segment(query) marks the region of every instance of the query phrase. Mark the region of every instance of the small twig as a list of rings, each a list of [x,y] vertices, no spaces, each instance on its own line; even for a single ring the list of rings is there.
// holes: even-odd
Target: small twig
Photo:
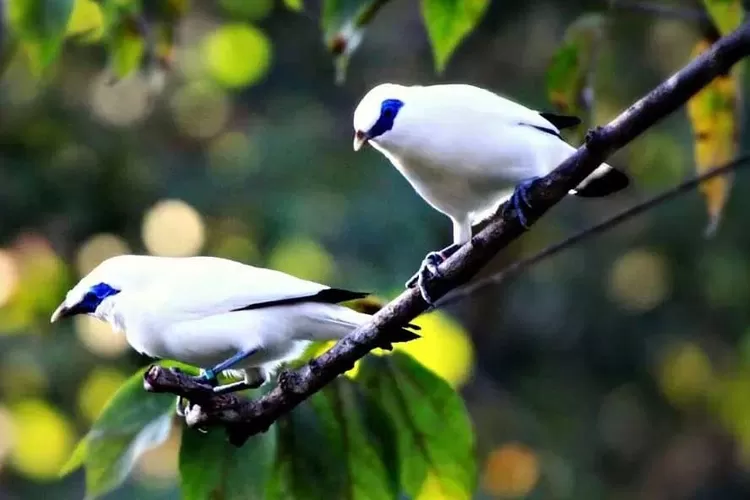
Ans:
[[[501,271],[465,286],[455,289],[444,296],[436,303],[435,308],[441,308],[470,296],[480,290],[500,283],[516,275],[546,259],[555,255],[591,237],[598,235],[656,206],[679,196],[694,189],[704,181],[746,166],[750,166],[750,155],[744,155],[727,164],[707,171],[659,194],[635,205],[593,226],[583,230],[557,243],[547,247],[530,257],[514,262]]]
[[[535,222],[588,176],[616,150],[626,145],[650,127],[686,103],[691,97],[750,53],[750,22],[745,22],[737,31],[721,39],[710,48],[625,111],[607,126],[594,129],[587,135],[586,143],[548,175],[534,182],[528,190],[530,206],[525,215],[528,223]],[[227,425],[231,441],[239,446],[250,436],[266,430],[273,423],[337,377],[353,367],[354,363],[382,343],[390,332],[403,326],[428,309],[419,291],[414,288],[407,290],[376,313],[368,323],[359,327],[335,344],[331,349],[294,371],[287,373],[272,390],[257,400],[236,403],[221,396],[206,399],[202,409],[206,416],[201,425]],[[498,253],[526,232],[514,209],[505,203],[492,222],[439,267],[441,277],[430,282],[432,296],[438,299],[450,290],[466,283]],[[174,374],[176,380],[167,384],[165,368],[155,367],[147,372],[146,379],[151,389],[184,395],[183,384],[190,384],[188,375]],[[232,408],[227,411],[216,410],[226,403]]]

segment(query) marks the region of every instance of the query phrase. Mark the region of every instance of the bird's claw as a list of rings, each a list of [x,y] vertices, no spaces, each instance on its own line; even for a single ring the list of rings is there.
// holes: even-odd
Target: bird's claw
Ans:
[[[189,413],[193,407],[190,401],[181,396],[177,396],[175,412],[178,417],[185,418],[187,413]],[[215,388],[219,383],[215,374],[212,370],[200,369],[199,375],[193,377],[200,382],[205,382]],[[203,433],[207,432],[206,428],[197,427],[196,429]]]
[[[428,305],[432,306],[434,302],[431,297],[427,287],[430,280],[436,277],[441,277],[441,273],[438,266],[445,261],[445,257],[439,252],[430,252],[424,258],[418,272],[407,281],[406,287],[411,288],[417,286],[423,298]]]
[[[524,213],[523,204],[529,209],[532,207],[529,197],[528,191],[538,179],[538,177],[534,177],[521,182],[515,189],[510,200],[510,205],[512,205],[522,226],[526,229],[530,227],[526,216]]]

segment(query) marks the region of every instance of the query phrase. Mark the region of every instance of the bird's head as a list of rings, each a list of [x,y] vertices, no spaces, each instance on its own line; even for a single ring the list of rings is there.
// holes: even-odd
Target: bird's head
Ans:
[[[67,292],[65,299],[52,314],[50,322],[54,322],[62,318],[83,314],[92,315],[101,319],[105,319],[105,311],[109,310],[113,300],[121,291],[137,286],[147,278],[148,266],[143,266],[141,261],[150,257],[130,255],[122,255],[107,259],[101,263]]]
[[[397,140],[405,128],[410,105],[407,98],[413,92],[413,88],[395,84],[387,83],[376,86],[365,95],[358,105],[354,113],[353,122],[355,133],[353,146],[355,151],[359,150],[367,141],[385,147]]]

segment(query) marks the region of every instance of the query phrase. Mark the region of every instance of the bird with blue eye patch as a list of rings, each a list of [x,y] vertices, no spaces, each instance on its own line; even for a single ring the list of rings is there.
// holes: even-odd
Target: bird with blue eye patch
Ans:
[[[269,382],[282,364],[300,357],[312,341],[338,340],[369,320],[371,316],[353,310],[339,303],[366,297],[367,293],[335,288],[298,278],[281,272],[214,257],[165,257],[134,255],[120,255],[104,261],[74,286],[51,316],[51,322],[82,314],[94,317],[109,324],[116,331],[123,332],[130,346],[146,356],[183,362],[201,368],[198,379],[212,386],[217,394],[256,388]],[[418,338],[417,334],[405,328],[395,328],[378,346],[390,350],[392,342],[403,342]],[[240,381],[218,386],[217,376],[223,372],[241,376]],[[177,413],[183,413],[184,401],[178,398]],[[411,329],[419,329],[414,325],[405,325]]]
[[[367,143],[385,156],[428,204],[451,219],[453,226],[453,243],[442,250],[428,253],[419,270],[407,283],[407,287],[417,286],[428,305],[433,303],[427,288],[430,279],[439,274],[438,265],[471,240],[473,226],[492,215],[503,202],[509,200],[523,226],[528,227],[525,208],[529,208],[527,191],[534,181],[550,172],[570,156],[576,150],[562,138],[560,130],[578,125],[581,121],[576,117],[536,111],[481,88],[464,84],[409,86],[387,83],[372,88],[356,107],[353,118],[355,152]],[[580,197],[605,197],[629,186],[629,176],[603,163],[571,193]]]

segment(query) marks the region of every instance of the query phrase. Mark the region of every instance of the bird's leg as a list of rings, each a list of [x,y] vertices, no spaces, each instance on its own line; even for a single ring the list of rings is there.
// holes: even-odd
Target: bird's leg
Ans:
[[[244,380],[224,385],[218,386],[213,389],[215,394],[226,394],[251,389],[256,389],[262,386],[267,380],[261,376],[260,376],[251,380],[246,372]]]
[[[198,378],[206,381],[216,388],[217,382],[217,375],[226,370],[230,369],[238,363],[244,360],[258,351],[255,348],[239,352],[227,359],[219,363],[210,369],[202,369]]]
[[[540,177],[533,177],[523,181],[517,185],[509,201],[509,205],[512,205],[515,210],[520,223],[524,228],[528,229],[529,227],[526,216],[525,217],[523,206],[524,205],[528,208],[532,208],[529,199],[528,191],[539,178]]]
[[[440,277],[441,274],[438,268],[438,266],[457,251],[461,246],[457,244],[453,244],[439,251],[434,251],[427,254],[423,260],[418,272],[409,279],[406,284],[406,288],[418,287],[423,298],[429,305],[434,305],[427,288],[427,284],[429,280],[435,277]]]
[[[222,386],[218,385],[217,375],[222,372],[229,369],[233,366],[255,353],[258,349],[249,349],[251,350],[241,351],[229,358],[221,362],[209,369],[200,369],[200,373],[196,378],[200,381],[204,381],[213,387],[214,392],[218,394],[222,394],[221,389],[236,384],[244,384],[245,381],[234,383],[226,384]],[[185,404],[184,398],[178,396],[176,404],[176,414],[181,417],[185,415],[183,407],[190,408],[190,403]],[[243,389],[234,389],[226,392],[232,392]]]

